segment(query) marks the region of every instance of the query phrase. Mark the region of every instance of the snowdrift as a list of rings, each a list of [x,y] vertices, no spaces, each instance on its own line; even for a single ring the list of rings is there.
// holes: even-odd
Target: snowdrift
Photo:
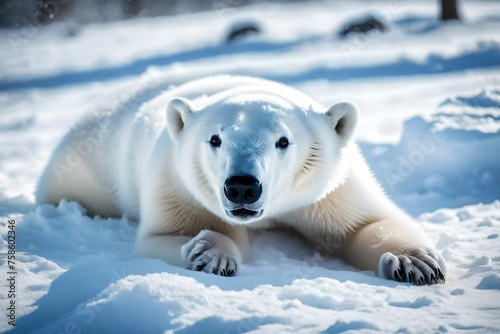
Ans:
[[[489,203],[497,199],[500,192],[500,157],[496,153],[500,147],[500,90],[490,89],[471,96],[450,98],[441,103],[436,112],[428,116],[417,116],[405,122],[401,141],[396,145],[375,145],[368,143],[362,143],[363,152],[378,179],[394,201],[413,214],[435,210],[440,207],[456,207],[476,202]]]

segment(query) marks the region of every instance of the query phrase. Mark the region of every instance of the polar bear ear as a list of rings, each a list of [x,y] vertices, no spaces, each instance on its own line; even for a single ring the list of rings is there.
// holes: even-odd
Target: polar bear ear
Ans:
[[[325,114],[328,119],[328,124],[333,128],[336,133],[341,139],[344,145],[351,141],[356,130],[358,124],[359,114],[359,110],[356,104],[349,102],[342,102],[332,106]]]
[[[198,108],[192,102],[187,99],[178,97],[172,99],[168,104],[166,113],[167,125],[168,130],[170,135],[172,139],[176,139],[179,133],[182,131],[189,120],[193,111],[194,111]]]

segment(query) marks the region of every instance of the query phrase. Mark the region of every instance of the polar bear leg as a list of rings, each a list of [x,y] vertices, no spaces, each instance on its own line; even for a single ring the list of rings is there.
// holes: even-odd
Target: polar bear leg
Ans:
[[[172,265],[185,268],[188,266],[187,262],[182,258],[180,250],[182,246],[191,240],[191,237],[187,236],[167,235],[142,235],[137,238],[136,250],[141,257],[147,258],[160,259]]]
[[[356,267],[361,269],[372,270],[385,278],[402,282],[409,282],[417,285],[428,284],[444,283],[446,270],[445,262],[437,252],[426,246],[427,242],[421,231],[409,221],[397,221],[388,219],[366,225],[362,227],[353,234],[348,244],[343,250],[346,260]]]
[[[214,231],[206,230],[202,230],[199,234],[194,237],[173,235],[155,235],[139,236],[137,240],[137,250],[140,256],[144,257],[161,259],[172,265],[197,271],[201,271],[222,276],[235,276],[237,268],[248,255],[248,245],[248,240],[238,244],[230,238],[223,234]]]
[[[92,159],[101,159],[92,156],[84,157],[80,155],[74,150],[70,150],[68,154],[67,150],[63,150],[54,155],[41,178],[37,187],[35,196],[37,204],[49,204],[58,205],[61,199],[79,202],[87,211],[87,215],[92,216],[99,215],[105,217],[121,217],[122,213],[116,202],[108,184],[102,181],[103,177],[92,166]],[[75,146],[76,144],[70,142],[67,147]]]

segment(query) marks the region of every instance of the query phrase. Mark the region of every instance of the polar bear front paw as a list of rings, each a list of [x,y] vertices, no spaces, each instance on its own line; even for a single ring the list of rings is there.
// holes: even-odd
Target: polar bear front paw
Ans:
[[[216,232],[206,230],[201,232],[182,247],[181,254],[184,259],[188,264],[188,269],[196,271],[202,271],[211,274],[216,274],[222,276],[235,276],[241,257],[237,248],[233,241],[224,235]]]
[[[379,275],[386,278],[400,282],[408,282],[417,285],[424,285],[441,284],[445,282],[445,277],[443,272],[446,272],[445,263],[441,256],[432,250],[420,248],[415,250],[407,252],[406,254],[400,254],[396,255],[389,252],[384,253],[380,258],[379,267]]]

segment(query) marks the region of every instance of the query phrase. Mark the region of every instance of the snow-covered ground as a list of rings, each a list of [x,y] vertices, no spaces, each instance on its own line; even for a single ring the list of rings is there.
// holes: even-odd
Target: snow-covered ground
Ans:
[[[120,333],[179,332],[337,333],[350,330],[364,332],[500,332],[500,33],[500,3],[489,1],[461,1],[464,23],[437,23],[437,1],[403,2],[398,1],[340,2],[335,1],[255,6],[237,9],[225,8],[215,12],[83,26],[60,24],[32,29],[0,30],[0,251],[0,331],[12,329],[7,322],[8,292],[7,242],[8,220],[16,220],[16,332]],[[159,261],[136,258],[133,247],[136,224],[125,219],[90,219],[77,203],[62,202],[58,207],[33,205],[33,193],[40,174],[58,140],[80,117],[105,101],[110,104],[129,97],[126,88],[168,77],[173,85],[204,75],[220,73],[248,74],[282,81],[306,92],[327,105],[340,100],[352,100],[360,106],[362,116],[358,139],[367,160],[392,199],[416,217],[448,262],[447,283],[441,286],[415,287],[379,279],[373,273],[357,271],[338,260],[321,257],[299,237],[281,232],[257,232],[252,234],[253,259],[242,267],[238,277],[222,278],[173,267]],[[385,19],[389,26],[387,33],[341,39],[335,35],[344,21],[372,12]],[[251,19],[261,24],[263,34],[230,46],[223,43],[228,27],[235,22]]]

